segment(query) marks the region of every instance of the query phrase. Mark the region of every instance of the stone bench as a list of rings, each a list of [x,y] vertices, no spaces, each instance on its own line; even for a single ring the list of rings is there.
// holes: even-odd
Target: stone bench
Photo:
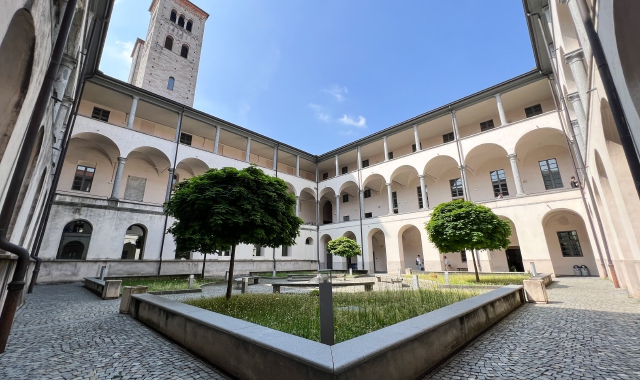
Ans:
[[[308,280],[312,279],[316,277],[316,275],[288,275],[287,278],[288,281],[293,281]]]
[[[241,285],[244,278],[246,278],[248,283],[251,280],[253,280],[253,284],[259,284],[259,281],[260,277],[258,276],[243,276],[234,279],[235,282],[237,287],[240,288]]]
[[[400,277],[396,277],[384,276],[377,275],[379,276],[376,276],[377,282],[385,282],[393,284],[400,283],[404,282],[402,281],[404,280]]]
[[[84,287],[92,291],[97,294],[103,299],[115,299],[119,298],[120,294],[120,287],[123,280],[102,280],[98,278],[84,278]]]
[[[269,284],[273,289],[273,293],[280,293],[281,287],[286,287],[307,288],[312,287],[317,288],[319,284],[311,283],[288,283],[284,284]],[[373,287],[375,283],[373,280],[369,282],[347,283],[332,283],[332,287],[341,287],[360,286],[364,286],[365,291],[373,291]]]
[[[546,290],[546,286],[552,283],[551,274],[539,274],[528,279],[523,281],[524,289],[527,302],[534,303],[548,303],[548,298]]]

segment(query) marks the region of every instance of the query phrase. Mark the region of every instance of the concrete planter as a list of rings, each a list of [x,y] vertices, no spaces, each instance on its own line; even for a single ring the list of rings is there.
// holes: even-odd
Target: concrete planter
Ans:
[[[523,304],[524,300],[522,286],[506,286],[492,291],[338,344],[330,346],[164,298],[148,294],[132,295],[132,316],[218,367],[236,377],[244,379],[280,379],[284,377],[294,379],[414,379],[427,372],[485,330]]]

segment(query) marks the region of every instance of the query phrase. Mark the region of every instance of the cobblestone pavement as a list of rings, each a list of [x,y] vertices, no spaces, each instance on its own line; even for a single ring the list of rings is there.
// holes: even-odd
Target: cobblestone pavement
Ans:
[[[629,297],[624,290],[613,288],[611,282],[595,278],[575,278],[563,277],[548,288],[549,304],[543,305],[528,304],[510,315],[460,353],[438,371],[424,379],[626,379],[640,379],[640,301]]]

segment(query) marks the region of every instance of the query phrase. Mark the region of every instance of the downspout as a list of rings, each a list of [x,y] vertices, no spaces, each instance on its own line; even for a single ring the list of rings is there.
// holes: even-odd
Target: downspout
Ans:
[[[25,285],[25,277],[27,272],[30,256],[28,249],[9,242],[6,235],[27,168],[29,163],[29,159],[35,144],[39,128],[45,115],[55,79],[62,57],[76,7],[77,0],[69,0],[66,7],[65,11],[52,53],[50,62],[27,127],[22,147],[16,161],[17,163],[10,182],[5,200],[0,211],[0,249],[15,254],[18,258],[12,280],[7,286],[7,290],[5,302],[0,319],[0,353],[4,353],[20,298],[21,293]]]
[[[67,126],[63,135],[61,145],[62,150],[57,162],[50,190],[47,197],[44,214],[40,221],[36,235],[36,242],[32,250],[31,257],[37,261],[35,265],[29,286],[28,293],[32,293],[34,287],[37,282],[37,280],[42,261],[38,256],[44,236],[44,232],[49,218],[53,200],[55,196],[61,173],[68,148],[69,139],[72,134],[78,112],[80,100],[82,97],[85,85],[85,81],[88,53],[85,51],[81,68],[81,72],[77,79],[76,90],[76,95],[73,102],[72,110],[68,117]],[[93,17],[93,24],[87,44],[84,46],[91,46],[97,25],[96,19]]]
[[[576,0],[586,31],[592,50],[593,55],[606,93],[608,98],[611,110],[627,160],[634,183],[636,191],[640,197],[640,158],[632,136],[628,122],[623,109],[619,95],[611,74],[608,63],[601,42],[597,33],[590,15],[590,11],[585,0]]]
[[[177,136],[176,143],[176,147],[174,156],[173,169],[173,173],[168,173],[171,175],[175,175],[175,171],[177,164],[177,158],[180,141],[181,128],[182,128],[184,112],[184,106],[179,116],[179,122],[177,127],[176,136]],[[156,274],[160,275],[162,266],[162,260],[164,248],[164,243],[165,241],[168,222],[168,215],[165,215],[164,227],[161,242],[161,246],[159,260],[158,273]],[[203,264],[203,279],[204,277],[204,268],[205,262]],[[170,181],[173,181],[173,178],[170,178]],[[206,262],[206,253],[205,255],[205,260]],[[168,196],[171,197],[171,194]]]
[[[579,187],[585,209],[596,245],[601,264],[604,268],[604,261],[602,253],[592,217],[586,199],[584,186],[586,186],[593,208],[596,217],[599,230],[603,240],[603,245],[607,258],[607,262],[612,282],[617,289],[619,285],[618,279],[612,262],[607,240],[597,206],[593,196],[593,193],[590,182],[587,178],[585,165],[579,149],[572,149],[568,140],[567,142],[569,152],[574,158],[574,167],[578,176],[582,175],[582,186]],[[535,13],[528,16],[536,16],[542,34],[548,57],[552,64],[551,65],[553,73],[556,91],[556,96],[560,102],[565,114],[566,119],[570,124],[571,120],[568,110],[565,98],[558,87],[557,79],[558,77],[556,68],[548,48],[548,44],[541,19],[540,14]],[[567,129],[571,138],[576,141],[575,132],[571,126],[567,127],[563,125],[566,134]],[[560,117],[560,111],[558,108],[559,120],[561,124],[563,124],[562,117]],[[582,168],[582,173],[578,173],[578,168]]]
[[[363,248],[364,244],[363,235],[363,214],[364,216],[363,209],[363,199],[360,195],[360,193],[362,186],[361,172],[360,163],[358,163],[358,191],[357,195],[359,202],[360,209],[359,212],[359,217],[360,233],[361,241],[360,245],[362,260],[362,270],[365,270],[364,261],[364,257],[365,259]]]
[[[316,189],[315,187],[316,193],[315,205],[316,219],[316,245],[317,267],[317,271],[320,272],[320,266],[319,251],[320,243],[319,239],[320,237],[319,228],[320,224],[319,211],[319,206],[320,202],[319,195],[319,174],[320,176],[319,167],[319,158],[316,158]]]
[[[278,178],[278,161],[279,143],[277,143],[275,149],[275,161],[274,165],[275,169],[275,177]],[[272,272],[273,277],[276,277],[276,250],[274,246],[273,251],[273,270],[272,268],[273,274]]]

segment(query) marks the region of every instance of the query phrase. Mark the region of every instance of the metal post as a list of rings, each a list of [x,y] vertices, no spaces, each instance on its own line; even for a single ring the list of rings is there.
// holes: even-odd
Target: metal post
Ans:
[[[537,272],[536,269],[535,264],[534,262],[530,262],[530,264],[531,272],[532,276],[537,276]]]
[[[243,294],[247,293],[248,281],[248,277],[242,277],[241,288],[241,293]]]
[[[332,285],[323,273],[322,282],[319,283],[320,318],[320,343],[328,345],[334,345],[334,320],[333,313],[332,290]]]
[[[192,273],[189,277],[188,282],[188,287],[189,289],[193,288],[194,282],[194,276]]]
[[[412,277],[413,283],[413,287],[415,290],[419,289],[419,282],[418,275],[413,275]]]
[[[445,283],[446,285],[450,285],[449,274],[449,273],[446,269],[444,273],[445,279]]]

